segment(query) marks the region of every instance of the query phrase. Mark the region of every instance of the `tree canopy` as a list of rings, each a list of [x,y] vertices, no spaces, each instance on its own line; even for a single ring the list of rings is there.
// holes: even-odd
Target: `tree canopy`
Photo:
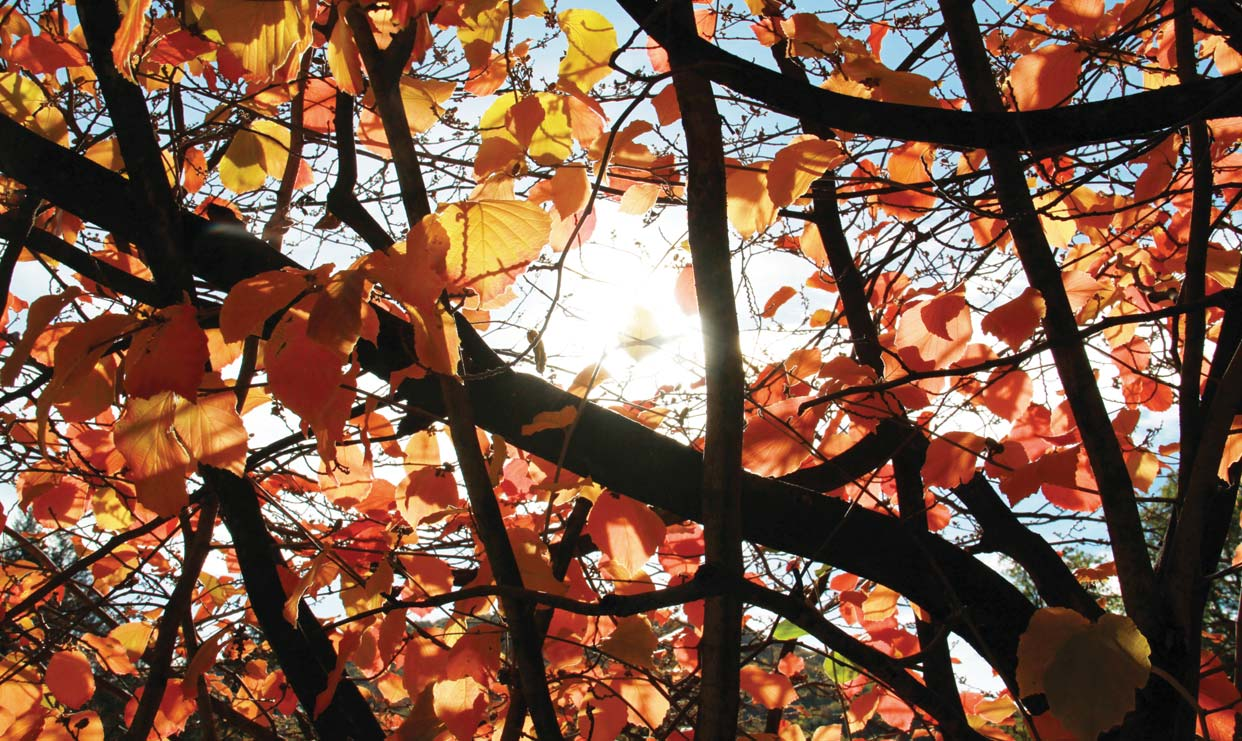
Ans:
[[[81,0],[0,2],[0,522],[0,739],[95,738],[552,739],[1234,739],[1239,701],[1238,639],[1220,634],[1222,606],[1237,604],[1236,512],[1242,403],[1241,243],[1233,212],[1242,191],[1242,12],[1225,0],[1058,0],[1048,3],[619,0],[580,8],[537,0]]]

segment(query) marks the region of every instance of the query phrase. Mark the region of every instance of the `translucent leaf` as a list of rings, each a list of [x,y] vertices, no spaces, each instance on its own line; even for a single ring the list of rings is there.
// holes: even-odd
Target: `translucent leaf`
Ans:
[[[609,62],[611,56],[618,48],[616,32],[610,22],[602,15],[594,10],[572,9],[558,14],[558,22],[568,42],[568,49],[560,64],[559,75],[561,81],[570,83],[583,92],[589,92],[593,86],[611,73]]]

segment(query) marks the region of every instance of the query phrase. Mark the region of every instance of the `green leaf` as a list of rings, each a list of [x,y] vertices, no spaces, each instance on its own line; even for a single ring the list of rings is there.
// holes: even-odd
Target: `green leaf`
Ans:
[[[806,631],[787,620],[782,620],[776,627],[773,634],[773,639],[783,641],[792,640],[808,634]]]

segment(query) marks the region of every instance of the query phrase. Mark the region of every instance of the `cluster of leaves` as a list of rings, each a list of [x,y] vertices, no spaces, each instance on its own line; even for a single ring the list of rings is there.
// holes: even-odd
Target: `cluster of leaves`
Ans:
[[[800,9],[770,0],[677,4],[624,0],[612,12],[511,1],[82,0],[76,6],[15,4],[0,15],[0,171],[3,175],[3,472],[16,494],[2,501],[0,739],[178,736],[469,738],[691,738],[698,713],[730,694],[740,731],[770,738],[1092,738],[1120,724],[1133,735],[1167,721],[1170,736],[1234,737],[1237,656],[1201,645],[1204,608],[1237,565],[1217,564],[1233,518],[1242,436],[1229,435],[1242,397],[1236,227],[1242,111],[1231,75],[1242,69],[1242,23],[1215,3],[1081,0],[972,10],[969,3]],[[712,417],[721,357],[666,328],[698,324],[713,338],[725,303],[745,359],[744,408],[730,419]],[[608,284],[639,294],[651,284],[667,293],[638,308],[605,364],[575,351],[601,329],[581,320]],[[747,604],[728,677],[704,676],[699,659],[722,640],[707,615],[726,594]],[[964,689],[952,666],[967,643],[993,667],[1004,689]],[[735,536],[708,523],[718,502],[699,493],[721,478],[741,489]],[[976,556],[1004,554],[1028,574],[1043,610]],[[733,435],[741,445],[731,470],[704,473],[702,461]],[[1136,499],[1171,500],[1154,539],[1144,530]],[[696,79],[715,81],[720,114],[688,105]],[[1056,550],[1062,540],[1086,542],[1090,565],[1072,572]],[[695,190],[706,164],[723,172],[714,203]],[[1105,580],[1121,595],[1108,615],[1085,585]],[[635,232],[642,269],[614,275]],[[720,560],[722,531],[742,559]],[[717,213],[713,233],[695,215]]]

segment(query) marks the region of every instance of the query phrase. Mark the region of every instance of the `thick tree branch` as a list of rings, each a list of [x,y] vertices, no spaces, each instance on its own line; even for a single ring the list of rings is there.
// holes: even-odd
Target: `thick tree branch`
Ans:
[[[658,42],[667,49],[677,48],[697,72],[778,112],[854,133],[972,148],[1002,147],[1026,151],[1072,148],[1094,142],[1135,137],[1181,125],[1197,116],[1208,119],[1242,115],[1242,75],[1234,75],[1101,101],[1019,113],[974,108],[971,112],[879,102],[844,95],[794,81],[775,71],[732,55],[698,36],[691,26],[654,22],[660,4],[649,0],[621,0],[620,5]]]
[[[314,712],[319,695],[328,687],[328,677],[337,662],[332,644],[304,600],[299,603],[297,625],[292,625],[284,618],[286,595],[276,568],[285,561],[264,522],[256,489],[250,481],[219,469],[203,466],[199,468],[208,488],[219,498],[221,513],[232,539],[250,602],[264,635],[276,654],[278,661],[303,708]],[[385,736],[369,706],[353,682],[343,676],[326,708],[313,719],[316,730],[325,739],[381,739]]]
[[[743,576],[741,510],[742,439],[745,381],[731,263],[722,126],[711,83],[676,46],[669,48],[669,57],[677,101],[681,112],[687,152],[687,225],[704,346],[706,387],[706,413],[701,493],[706,564],[738,580]],[[735,594],[725,593],[705,600],[703,631],[698,648],[701,678],[695,734],[698,739],[722,739],[734,737],[738,720],[742,604]],[[679,0],[666,17],[694,25],[690,0]]]
[[[112,46],[120,21],[116,4],[110,0],[83,0],[78,10],[95,74],[106,102],[133,188],[145,213],[139,224],[145,225],[152,238],[143,245],[143,252],[162,293],[173,303],[184,293],[193,294],[192,274],[185,260],[179,210],[165,170],[163,156],[141,89],[121,75],[113,61]]]

